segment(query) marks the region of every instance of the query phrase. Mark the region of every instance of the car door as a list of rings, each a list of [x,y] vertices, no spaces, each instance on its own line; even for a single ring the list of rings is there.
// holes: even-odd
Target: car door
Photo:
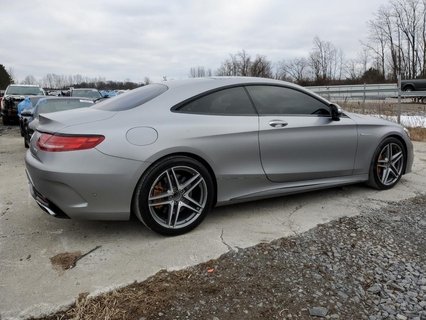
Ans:
[[[345,176],[353,174],[354,162],[357,145],[357,129],[354,121],[343,115],[339,121],[332,121],[330,114],[330,107],[325,102],[303,91],[287,87],[263,85],[246,86],[259,114],[259,141],[261,160],[265,173],[270,181],[277,182],[292,182]]]
[[[178,113],[175,117],[176,121],[186,128],[185,132],[181,132],[176,143],[182,145],[189,145],[200,153],[212,165],[217,181],[217,200],[228,199],[241,197],[248,189],[254,193],[257,182],[266,180],[260,160],[258,140],[258,115],[246,91],[241,85],[237,87],[223,88],[205,93],[188,102],[181,106],[177,106],[174,111]],[[168,130],[165,128],[159,131]]]

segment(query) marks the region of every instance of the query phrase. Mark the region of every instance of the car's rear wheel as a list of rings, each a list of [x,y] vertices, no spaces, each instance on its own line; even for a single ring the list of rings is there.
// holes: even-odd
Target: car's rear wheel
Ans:
[[[29,148],[30,141],[31,139],[31,135],[29,131],[28,132],[29,128],[27,127],[25,131],[24,129],[24,144],[25,148]]]
[[[370,185],[380,190],[389,189],[396,185],[402,176],[404,170],[406,159],[406,154],[405,149],[400,140],[390,137],[392,138],[386,138],[378,147],[373,158],[370,168],[369,181]]]
[[[213,182],[208,170],[198,161],[188,157],[182,156],[165,158],[150,168],[144,175],[139,182],[135,194],[133,204],[133,208],[136,215],[145,225],[154,231],[164,235],[177,235],[185,233],[193,229],[200,224],[212,207],[214,196],[214,187]]]

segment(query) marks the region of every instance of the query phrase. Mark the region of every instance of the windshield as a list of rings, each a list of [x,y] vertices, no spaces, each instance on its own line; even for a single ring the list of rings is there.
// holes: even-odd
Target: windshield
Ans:
[[[161,84],[149,84],[141,87],[103,101],[97,104],[94,108],[109,111],[119,111],[128,110],[144,104],[165,92],[169,88],[165,85]]]
[[[93,89],[85,90],[76,89],[72,91],[72,96],[78,97],[82,97],[94,99],[97,99],[102,97],[98,90]]]
[[[93,105],[93,101],[78,99],[43,99],[38,102],[35,108],[35,114],[37,115],[43,113],[49,113],[68,110],[79,108],[89,107]]]
[[[7,89],[5,94],[8,95],[44,95],[44,93],[42,89],[38,87],[30,86],[9,86]]]

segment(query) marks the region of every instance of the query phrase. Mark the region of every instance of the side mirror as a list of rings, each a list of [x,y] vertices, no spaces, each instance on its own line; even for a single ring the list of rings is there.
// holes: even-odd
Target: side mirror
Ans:
[[[334,121],[340,121],[340,118],[342,114],[342,110],[341,109],[338,105],[334,104],[330,104],[331,115],[331,119]]]

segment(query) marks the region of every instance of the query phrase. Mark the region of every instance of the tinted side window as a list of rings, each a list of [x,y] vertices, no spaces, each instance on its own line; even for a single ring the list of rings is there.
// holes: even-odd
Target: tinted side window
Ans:
[[[331,115],[328,106],[322,102],[302,92],[293,89],[274,86],[246,86],[255,104],[258,111],[261,115],[272,114],[316,115]]]
[[[251,115],[256,113],[246,92],[243,87],[238,87],[234,88],[226,89],[203,96],[177,109],[181,112],[205,114],[243,115]]]

